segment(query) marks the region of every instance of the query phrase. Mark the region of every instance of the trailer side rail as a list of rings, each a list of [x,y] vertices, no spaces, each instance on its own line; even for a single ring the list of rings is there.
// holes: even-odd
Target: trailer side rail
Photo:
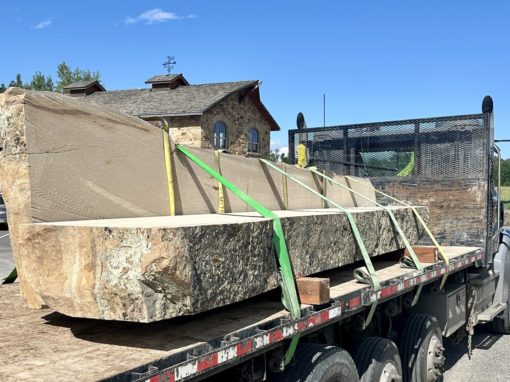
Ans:
[[[280,318],[258,325],[246,328],[205,344],[198,345],[183,351],[103,380],[109,382],[169,382],[184,381],[213,374],[277,347],[298,334],[305,335],[353,315],[369,308],[375,301],[382,302],[414,290],[417,286],[440,280],[445,272],[453,273],[467,268],[482,260],[483,254],[481,249],[477,249],[452,259],[449,265],[438,263],[426,265],[422,274],[411,270],[402,276],[390,279],[381,284],[382,288],[376,293],[368,286],[351,293],[333,296],[330,305],[326,308],[307,306],[302,310],[302,317],[298,319]]]

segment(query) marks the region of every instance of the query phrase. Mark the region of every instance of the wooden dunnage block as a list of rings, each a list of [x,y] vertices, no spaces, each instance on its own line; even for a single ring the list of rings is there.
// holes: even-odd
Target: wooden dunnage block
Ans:
[[[425,263],[434,263],[438,261],[438,251],[436,247],[432,246],[412,246],[413,250],[420,261],[420,262]],[[409,254],[407,250],[405,250],[405,255],[409,256]]]
[[[297,278],[296,281],[300,301],[302,304],[319,305],[329,302],[330,298],[330,281],[328,278],[308,277]]]

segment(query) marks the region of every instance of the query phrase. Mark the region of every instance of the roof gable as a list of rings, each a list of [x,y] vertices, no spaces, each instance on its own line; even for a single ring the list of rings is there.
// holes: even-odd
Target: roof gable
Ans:
[[[201,115],[215,105],[236,92],[249,91],[250,97],[260,111],[268,120],[272,131],[280,129],[260,100],[258,89],[259,81],[258,80],[244,81],[204,84],[180,86],[174,88],[158,89],[138,89],[111,91],[103,91],[90,94],[82,98],[85,101],[108,107],[120,112],[141,117],[160,116],[174,116]],[[181,75],[174,75],[170,78],[166,75],[166,79],[155,76],[149,79],[153,84],[159,81],[171,80]]]
[[[145,81],[146,84],[151,84],[153,89],[159,89],[168,88],[173,89],[179,86],[189,86],[189,82],[186,80],[182,74],[167,74],[165,75],[156,75],[150,78]]]
[[[184,86],[166,90],[140,89],[125,90],[102,92],[91,94],[84,98],[87,101],[107,106],[125,113],[139,116],[160,115],[200,115],[218,102],[234,92],[256,85],[259,81],[240,81],[214,84],[194,85]]]

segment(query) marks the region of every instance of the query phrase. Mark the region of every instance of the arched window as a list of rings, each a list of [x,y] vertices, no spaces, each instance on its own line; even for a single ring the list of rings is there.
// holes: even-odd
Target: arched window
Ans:
[[[250,128],[248,131],[248,152],[259,152],[259,134],[256,128]]]
[[[212,142],[213,148],[218,149],[226,149],[227,147],[227,127],[225,123],[221,121],[218,121],[214,123],[213,130],[213,140]]]

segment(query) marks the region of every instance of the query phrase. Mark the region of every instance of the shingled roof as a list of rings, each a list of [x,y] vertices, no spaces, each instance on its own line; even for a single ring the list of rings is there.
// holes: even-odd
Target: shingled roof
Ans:
[[[185,86],[170,90],[137,89],[100,92],[94,93],[84,98],[87,101],[110,107],[124,113],[138,116],[161,115],[199,115],[232,93],[257,84],[257,81],[240,81],[223,83]]]
[[[111,108],[120,112],[140,117],[159,116],[176,116],[201,115],[215,105],[233,93],[253,88],[254,90],[259,85],[259,81],[255,80],[245,81],[179,86],[172,89],[138,89],[96,92],[83,97],[82,100]],[[259,109],[269,121],[272,132],[281,129],[259,99],[257,90],[256,102]],[[172,79],[165,76],[155,76],[146,81],[167,81]]]
[[[149,84],[160,83],[165,83],[172,82],[178,80],[182,80],[184,84],[189,85],[189,84],[182,74],[167,74],[165,75],[157,75],[153,76],[145,81],[145,83]]]

